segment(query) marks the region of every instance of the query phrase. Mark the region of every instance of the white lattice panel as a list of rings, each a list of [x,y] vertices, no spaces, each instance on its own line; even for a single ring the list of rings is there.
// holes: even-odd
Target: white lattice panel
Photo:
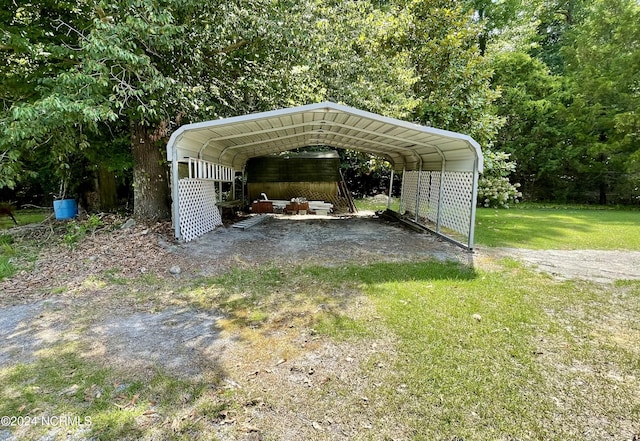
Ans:
[[[470,226],[473,183],[473,174],[470,172],[446,172],[444,180],[443,205],[441,216],[441,225],[464,235],[468,236]]]
[[[418,212],[418,218],[427,219],[435,223],[437,218],[440,172],[433,172],[427,171],[419,172],[414,171],[410,172],[405,172],[405,177],[403,181],[402,201],[406,212],[413,214]],[[418,208],[415,207],[417,202]]]
[[[413,171],[404,173],[401,196],[403,213],[418,214],[418,222],[430,228],[434,228],[438,221],[439,200],[441,191],[440,186],[443,181],[442,200],[440,218],[440,226],[454,231],[468,238],[470,225],[473,184],[473,172],[445,172],[443,180],[441,171],[427,171],[419,172]]]
[[[426,196],[423,196],[424,202],[421,208],[420,217],[423,217],[434,223],[437,223],[438,207],[440,192],[440,186],[441,172],[437,171],[433,171],[431,172],[423,172],[423,178],[425,184],[420,191],[424,191]]]
[[[221,214],[216,206],[216,182],[211,180],[185,178],[178,181],[179,201],[180,231],[183,239],[187,242],[204,234],[214,229],[222,224]]]
[[[420,180],[419,178],[418,199],[418,219],[425,218],[428,213],[430,209],[429,191],[430,181],[430,172],[419,172]]]
[[[402,188],[401,193],[401,203],[403,210],[402,214],[407,212],[415,214],[416,210],[417,185],[418,181],[418,172],[409,171],[405,171],[403,174]]]

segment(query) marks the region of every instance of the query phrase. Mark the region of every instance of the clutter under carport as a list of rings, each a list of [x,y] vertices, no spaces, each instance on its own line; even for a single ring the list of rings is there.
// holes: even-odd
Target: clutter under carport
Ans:
[[[297,214],[303,215],[307,214],[326,215],[333,211],[334,205],[324,201],[308,201],[303,198],[293,198],[289,201],[283,200],[261,200],[253,201],[251,208],[252,213],[260,214],[265,213],[290,214],[294,215]]]

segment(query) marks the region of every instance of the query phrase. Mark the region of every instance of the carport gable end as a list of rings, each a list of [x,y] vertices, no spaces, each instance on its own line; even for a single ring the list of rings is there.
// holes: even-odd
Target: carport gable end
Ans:
[[[181,219],[178,183],[179,179],[178,165],[192,158],[230,170],[243,170],[248,159],[303,147],[322,145],[366,152],[388,159],[396,172],[403,172],[400,212],[413,221],[449,238],[449,232],[454,232],[457,238],[451,238],[466,248],[473,248],[473,242],[478,176],[483,167],[483,157],[479,144],[468,135],[419,125],[329,102],[314,104],[185,125],[174,131],[167,145],[167,157],[171,164],[173,207],[173,218],[176,237],[183,240],[181,225],[186,223]],[[212,179],[196,176],[191,179]],[[183,216],[191,216],[183,210]]]

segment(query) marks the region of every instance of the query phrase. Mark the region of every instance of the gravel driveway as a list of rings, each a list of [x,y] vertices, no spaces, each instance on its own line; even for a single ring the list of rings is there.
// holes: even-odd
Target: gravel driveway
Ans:
[[[640,252],[634,251],[577,250],[539,250],[508,248],[482,248],[477,251],[480,255],[486,255],[496,257],[510,257],[521,261],[539,271],[550,274],[560,279],[582,279],[600,283],[611,283],[617,280],[640,280]]]

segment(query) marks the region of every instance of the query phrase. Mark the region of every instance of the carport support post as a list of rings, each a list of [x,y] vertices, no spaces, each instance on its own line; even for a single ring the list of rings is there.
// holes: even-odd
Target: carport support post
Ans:
[[[176,239],[181,239],[180,222],[179,206],[180,202],[179,199],[178,170],[178,166],[177,149],[174,143],[173,150],[173,158],[171,164],[171,182],[172,188],[173,210],[174,232]],[[189,171],[191,168],[189,164]]]
[[[236,173],[234,169],[232,172],[231,180],[232,178],[231,191],[231,199],[229,200],[235,200],[236,198]]]
[[[478,161],[477,157],[474,161],[473,182],[472,187],[471,210],[468,241],[468,247],[471,251],[474,246],[475,223],[478,188],[479,175],[478,168]]]
[[[440,179],[439,187],[438,206],[436,226],[436,232],[440,234],[441,228],[441,215],[443,204],[444,187],[445,175],[446,166],[446,162],[443,158],[442,163]]]
[[[415,218],[415,222],[419,224],[419,219],[420,205],[419,207],[420,197],[421,184],[422,176],[422,158],[420,161],[420,165],[418,173],[417,186],[416,191]]]
[[[401,187],[400,203],[398,213],[400,214],[404,214],[405,206],[406,205],[404,201],[405,182],[406,174],[406,166],[403,166],[402,178]]]
[[[245,164],[242,169],[241,176],[241,180],[242,204],[243,210],[244,208],[248,202],[246,196],[245,198],[247,189],[246,186],[246,164]]]
[[[391,200],[393,187],[394,171],[392,167],[391,172],[388,195],[387,210],[390,210],[391,204]]]

